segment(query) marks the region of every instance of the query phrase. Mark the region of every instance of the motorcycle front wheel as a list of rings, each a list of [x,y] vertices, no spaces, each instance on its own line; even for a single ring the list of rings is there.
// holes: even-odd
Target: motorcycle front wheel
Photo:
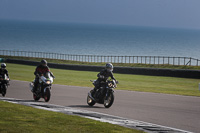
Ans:
[[[89,106],[93,106],[96,102],[92,100],[88,95],[87,98],[87,103]]]
[[[44,94],[44,98],[45,102],[48,102],[50,100],[51,92],[50,94],[50,89],[48,88],[46,88],[46,90]]]
[[[107,98],[105,96],[104,101],[104,107],[107,108],[111,107],[114,101],[114,94],[112,93],[111,92]]]
[[[87,99],[87,103],[89,106],[93,106],[96,102],[91,98],[90,97],[88,94]],[[93,90],[90,91],[90,92],[93,97],[92,93],[93,95]]]

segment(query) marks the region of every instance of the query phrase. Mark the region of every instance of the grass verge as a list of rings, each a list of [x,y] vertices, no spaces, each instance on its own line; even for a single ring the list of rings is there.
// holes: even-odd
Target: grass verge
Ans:
[[[162,64],[158,65],[150,64],[138,64],[122,63],[113,63],[114,66],[129,67],[134,67],[151,68],[158,68],[175,69],[188,69],[199,70],[200,68],[200,66],[192,66],[178,65],[174,65]],[[83,65],[87,65],[100,66],[104,66],[105,64],[106,63],[101,63],[85,62],[74,61],[64,60],[50,59],[46,59],[49,61],[47,62],[53,63],[64,64],[68,64]],[[19,59],[23,60],[38,61],[42,61],[40,60],[44,58],[27,57],[22,57],[8,56],[4,56],[0,55],[0,58],[11,59]]]
[[[116,89],[125,90],[137,91],[146,92],[162,93],[169,94],[185,95],[189,96],[200,96],[200,93],[198,88],[199,80],[199,79],[176,78],[172,77],[150,76],[137,75],[121,74],[114,74],[115,78],[119,81],[118,88]],[[70,85],[75,86],[89,87],[93,87],[92,83],[89,81],[97,78],[97,72],[79,71],[68,70],[56,69],[51,69],[51,70],[54,74],[56,78],[54,84]],[[16,80],[31,81],[35,78],[34,77],[33,73],[36,67],[35,66],[31,66],[15,64],[7,63],[7,68],[9,72],[11,79]]]
[[[73,116],[60,113],[43,110],[16,104],[0,101],[0,131],[1,133],[14,132],[38,132],[46,132],[50,133],[57,132],[68,132],[72,133],[81,132],[111,132],[115,133],[119,132],[134,133],[144,133],[141,131],[135,130],[119,126],[92,120],[85,118],[84,118],[77,116]]]

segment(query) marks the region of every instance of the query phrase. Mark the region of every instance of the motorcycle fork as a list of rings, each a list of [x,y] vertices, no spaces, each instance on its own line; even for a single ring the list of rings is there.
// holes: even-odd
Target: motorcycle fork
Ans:
[[[51,88],[52,87],[47,86],[45,88],[44,86],[43,93],[45,93],[47,88],[48,88],[50,92]]]
[[[106,92],[105,100],[106,99],[107,100],[110,95],[111,94],[113,90],[109,88],[108,88]]]

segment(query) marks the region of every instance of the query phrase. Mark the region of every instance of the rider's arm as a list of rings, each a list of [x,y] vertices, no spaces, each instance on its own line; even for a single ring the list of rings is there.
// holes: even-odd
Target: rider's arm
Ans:
[[[110,75],[111,79],[114,79],[116,82],[116,80],[113,75],[112,71]]]
[[[103,70],[96,76],[99,78],[103,79],[104,77],[104,70]]]
[[[55,78],[55,77],[51,71],[50,73],[53,78]]]
[[[37,69],[36,67],[34,74],[35,75],[37,75],[38,71],[37,73]]]
[[[39,65],[38,67],[36,67],[34,74],[35,76],[40,75],[41,75],[41,74],[38,69],[39,69]]]
[[[50,72],[50,69],[47,65],[46,70],[46,72]]]
[[[7,70],[6,69],[5,73],[8,78],[9,78],[9,75]]]
[[[50,74],[54,79],[55,77],[52,72],[51,72],[49,67],[47,66],[45,71],[50,73]]]
[[[114,80],[116,80],[114,81],[118,84],[119,83],[114,77],[112,72],[111,71],[111,76],[110,77]]]

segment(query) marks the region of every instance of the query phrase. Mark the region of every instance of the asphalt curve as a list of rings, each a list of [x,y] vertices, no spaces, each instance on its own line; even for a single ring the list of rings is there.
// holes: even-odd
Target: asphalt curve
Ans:
[[[51,93],[52,95],[49,103],[53,104],[62,105],[68,107],[77,108],[92,111],[113,115],[131,119],[138,120],[155,124],[176,128],[193,132],[200,132],[200,97],[183,96],[175,95],[164,94],[150,93],[130,91],[115,90],[115,100],[113,106],[107,110],[104,106],[100,104],[95,104],[94,107],[89,107],[86,102],[87,93],[91,90],[91,88],[85,87],[80,87],[61,85],[53,85]],[[7,93],[5,97],[22,99],[27,100],[33,100],[32,94],[29,88],[29,82],[21,81],[11,81]],[[45,102],[41,98],[40,101]]]

